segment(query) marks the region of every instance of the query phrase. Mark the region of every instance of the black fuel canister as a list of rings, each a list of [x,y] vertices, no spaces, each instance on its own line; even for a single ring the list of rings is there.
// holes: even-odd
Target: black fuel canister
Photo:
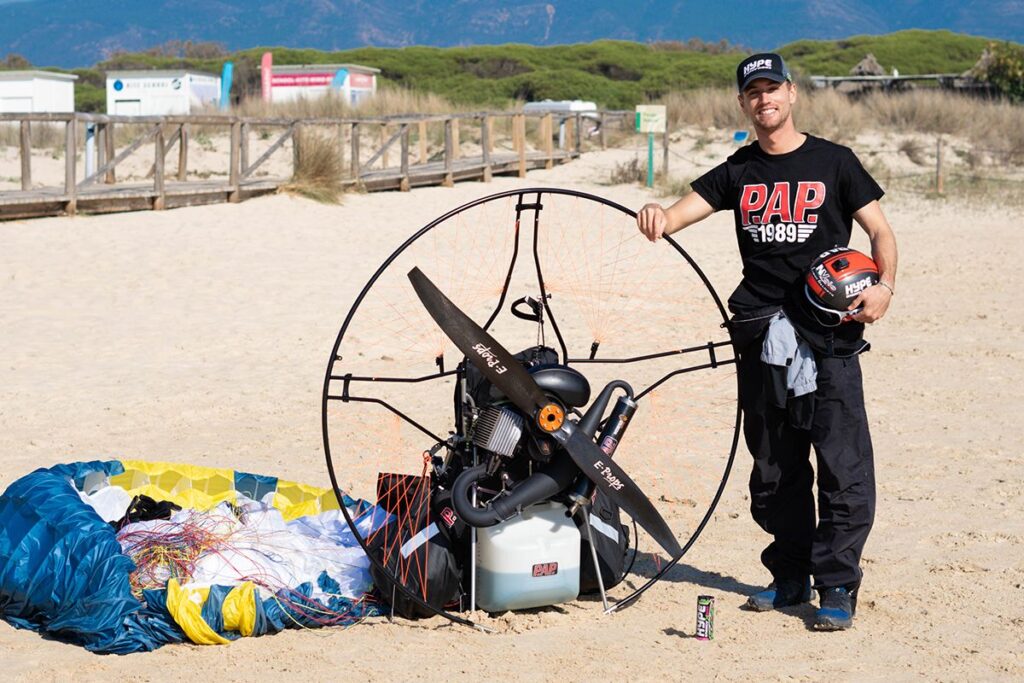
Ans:
[[[612,456],[617,448],[637,409],[637,403],[631,398],[627,396],[621,396],[617,401],[611,413],[607,419],[598,439],[598,445],[606,455]]]

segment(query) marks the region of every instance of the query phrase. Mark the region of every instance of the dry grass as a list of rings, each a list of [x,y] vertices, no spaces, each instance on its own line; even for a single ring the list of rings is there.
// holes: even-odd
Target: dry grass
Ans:
[[[930,163],[926,160],[925,155],[924,146],[922,142],[915,138],[909,138],[902,141],[899,146],[899,152],[905,154],[911,162],[919,166],[923,166]]]
[[[1006,102],[973,98],[945,91],[920,89],[902,93],[871,93],[855,99],[832,90],[817,91],[805,89],[800,92],[796,115],[798,127],[846,144],[859,134],[870,130],[892,132],[956,135],[989,152],[1005,163],[1024,163],[1024,107]],[[676,129],[686,125],[729,130],[750,128],[738,107],[735,90],[724,88],[670,93],[661,102],[667,105],[670,129]]]
[[[659,197],[668,198],[674,200],[691,192],[691,184],[694,178],[683,178],[671,175],[667,175],[663,172],[657,172],[655,176],[655,181],[654,186]]]
[[[338,203],[340,196],[344,190],[342,160],[336,152],[336,140],[330,136],[318,131],[300,129],[295,136],[296,154],[296,163],[292,181],[283,187],[284,191],[301,195],[325,203]]]
[[[45,148],[63,154],[65,142],[65,123],[31,122],[30,127],[31,144],[33,148]],[[20,146],[20,125],[16,122],[5,122],[0,124],[0,146]]]
[[[620,163],[616,163],[609,176],[609,184],[614,185],[638,183],[646,181],[646,165],[642,163],[638,157],[636,157],[626,162]]]
[[[407,115],[442,114],[463,112],[473,110],[463,106],[457,105],[437,95],[396,88],[381,88],[375,96],[353,106],[340,96],[331,93],[317,99],[302,99],[291,102],[266,103],[258,99],[248,99],[230,113],[243,116],[283,118],[368,118]]]
[[[745,128],[747,124],[739,108],[735,91],[724,89],[701,88],[682,92],[672,92],[662,99],[661,103],[667,105],[668,122],[669,128],[673,130],[688,125],[704,128],[717,128],[724,129]]]

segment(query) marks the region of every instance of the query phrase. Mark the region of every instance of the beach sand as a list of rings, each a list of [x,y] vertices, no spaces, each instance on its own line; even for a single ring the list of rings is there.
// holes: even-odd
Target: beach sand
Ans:
[[[382,680],[484,679],[789,680],[1020,680],[1024,675],[1024,433],[1020,428],[1024,273],[1020,210],[899,193],[882,200],[901,247],[900,275],[890,315],[868,330],[874,349],[863,357],[868,412],[872,422],[878,485],[877,519],[864,555],[865,576],[855,627],[844,634],[811,631],[812,605],[764,615],[742,611],[745,596],[767,581],[757,556],[768,538],[749,518],[746,485],[750,460],[742,446],[720,506],[702,537],[674,570],[631,608],[606,617],[595,599],[513,614],[477,616],[497,633],[487,634],[436,619],[417,621],[374,619],[349,629],[295,630],[221,647],[168,646],[148,655],[101,656],[0,623],[0,655],[6,680],[325,680],[336,677]],[[442,213],[485,194],[529,186],[567,187],[595,193],[636,209],[657,196],[640,186],[606,185],[610,169],[636,152],[611,149],[530,177],[398,193],[348,194],[337,207],[282,194],[231,205],[0,223],[0,489],[39,466],[98,458],[165,460],[264,473],[327,486],[320,426],[320,402],[327,359],[344,315],[375,268],[409,235]],[[722,213],[683,233],[680,242],[694,255],[724,298],[740,277],[731,216]],[[700,593],[716,596],[715,640],[694,639],[695,605]],[[637,480],[658,480],[669,461],[640,451],[627,456]],[[687,518],[687,502],[666,494],[658,504],[671,524]],[[650,575],[654,565],[647,558],[613,596],[621,598]],[[852,246],[867,248],[860,233]]]

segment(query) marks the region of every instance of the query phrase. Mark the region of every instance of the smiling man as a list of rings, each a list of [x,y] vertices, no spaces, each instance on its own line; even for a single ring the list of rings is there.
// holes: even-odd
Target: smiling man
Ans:
[[[729,299],[746,444],[754,460],[750,483],[752,517],[773,539],[760,556],[773,579],[769,587],[748,597],[748,609],[767,611],[809,602],[813,585],[820,597],[814,625],[819,630],[844,630],[852,625],[862,574],[859,561],[873,521],[875,505],[873,453],[865,411],[858,354],[870,348],[863,338],[864,325],[883,318],[894,295],[897,258],[895,238],[878,202],[883,193],[850,149],[796,130],[792,114],[799,95],[782,57],[766,52],[745,58],[736,69],[739,106],[755,130],[756,140],[692,183],[693,192],[666,208],[647,203],[637,214],[638,229],[653,242],[723,210],[733,210],[744,278]],[[802,281],[812,261],[828,249],[849,244],[854,219],[868,233],[880,283],[863,290],[849,308],[861,310],[844,323],[827,327],[806,312]],[[794,385],[789,365],[774,358],[782,338],[793,345],[810,373]],[[817,512],[810,452],[813,446],[817,464]]]

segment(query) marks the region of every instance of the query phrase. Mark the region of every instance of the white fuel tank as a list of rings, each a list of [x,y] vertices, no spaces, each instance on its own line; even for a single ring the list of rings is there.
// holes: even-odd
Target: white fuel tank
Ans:
[[[525,508],[521,515],[492,527],[478,529],[477,543],[477,606],[485,611],[494,612],[551,605],[575,599],[579,592],[580,568],[580,534],[573,520],[566,516],[567,509],[564,505],[549,501]]]

